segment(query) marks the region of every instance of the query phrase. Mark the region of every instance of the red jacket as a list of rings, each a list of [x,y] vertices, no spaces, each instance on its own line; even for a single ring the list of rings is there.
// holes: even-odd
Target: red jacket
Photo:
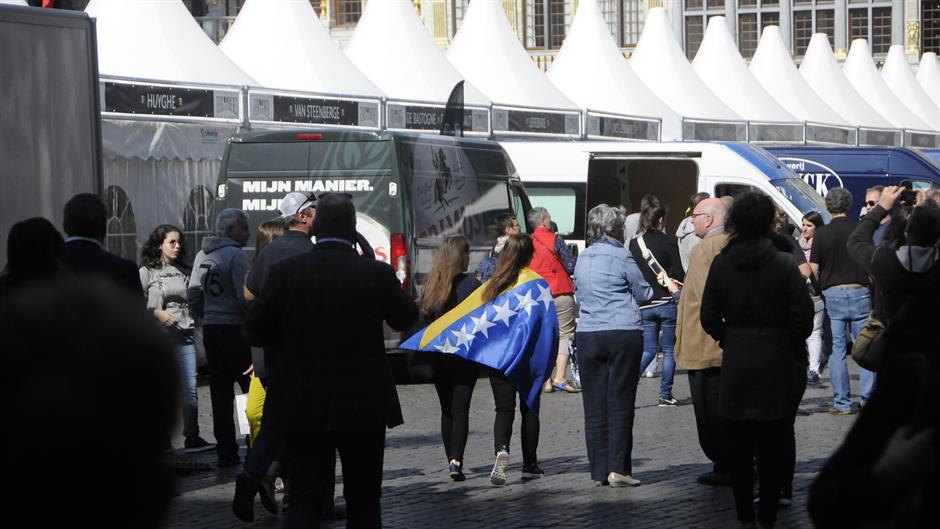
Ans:
[[[574,293],[574,285],[555,249],[556,235],[549,230],[539,226],[532,235],[535,253],[529,267],[540,275],[548,282],[553,296],[565,295]]]

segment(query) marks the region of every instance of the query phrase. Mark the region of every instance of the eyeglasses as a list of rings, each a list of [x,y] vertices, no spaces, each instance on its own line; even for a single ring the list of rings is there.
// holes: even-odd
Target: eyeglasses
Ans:
[[[303,211],[309,208],[316,208],[316,202],[317,198],[312,190],[311,192],[307,193],[306,198],[300,205],[294,215],[298,215]]]
[[[698,216],[706,215],[711,216],[711,214],[707,213],[693,213],[691,216],[693,219]]]

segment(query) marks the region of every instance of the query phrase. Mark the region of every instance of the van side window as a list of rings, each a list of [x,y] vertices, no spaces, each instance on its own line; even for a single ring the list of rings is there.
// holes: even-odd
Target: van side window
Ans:
[[[745,192],[752,191],[762,192],[761,190],[753,186],[741,184],[723,183],[715,184],[714,193],[714,197],[719,198],[726,196],[736,197],[738,195]]]
[[[532,183],[526,185],[526,191],[533,206],[545,207],[550,213],[553,221],[558,225],[558,234],[565,238],[578,240],[584,238],[585,198],[585,184],[559,183]]]

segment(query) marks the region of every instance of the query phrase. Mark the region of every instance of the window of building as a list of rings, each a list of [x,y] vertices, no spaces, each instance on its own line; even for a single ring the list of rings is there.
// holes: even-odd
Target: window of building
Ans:
[[[772,25],[779,26],[779,12],[765,12],[761,14],[761,28],[763,28]]]
[[[685,17],[685,34],[686,54],[691,60],[697,51],[703,39],[704,33],[704,18],[700,16],[693,16],[689,17]]]
[[[833,45],[835,41],[834,26],[834,11],[830,10],[816,10],[816,18],[815,33],[824,33],[828,35],[830,44]]]
[[[525,4],[526,16],[526,47],[532,49],[559,49],[565,37],[566,26],[565,19],[565,0],[526,0]]]
[[[750,58],[754,53],[757,47],[758,41],[758,22],[756,13],[740,13],[738,19],[738,45],[741,55],[745,58]]]
[[[724,0],[707,0],[707,7],[710,9],[724,9]]]
[[[549,31],[550,47],[554,49],[560,48],[564,40],[566,31],[565,16],[565,0],[549,0],[549,18],[550,24]]]
[[[361,0],[334,0],[336,26],[343,27],[355,26],[358,22],[362,13],[362,4]]]
[[[638,0],[623,0],[623,46],[634,46],[637,42],[642,31],[645,14],[645,3]]]
[[[703,0],[685,0],[686,11],[690,10],[701,9],[703,6]]]
[[[921,35],[922,39],[921,48],[923,52],[929,52],[940,53],[940,0],[924,0],[921,5]]]
[[[757,47],[762,29],[768,25],[779,25],[779,0],[738,0],[738,45],[741,55],[746,58],[752,57]]]
[[[758,2],[757,0],[739,0],[738,4],[739,8],[742,7],[748,7],[757,6]]]
[[[804,55],[813,33],[812,18],[812,11],[809,10],[793,11],[793,36],[794,54],[798,56]]]
[[[623,0],[600,0],[598,3],[608,27],[608,30],[615,40],[619,42],[618,28],[619,22],[619,4]]]
[[[856,39],[869,39],[868,9],[849,9],[848,16],[849,44],[850,42]]]
[[[873,54],[878,54],[887,53],[891,44],[891,23],[891,7],[878,7],[872,8],[871,25],[871,46]]]
[[[861,38],[868,40],[873,54],[883,54],[887,52],[891,42],[891,9],[890,2],[883,0],[850,0],[850,8],[848,12],[848,39],[850,44],[852,40]]]

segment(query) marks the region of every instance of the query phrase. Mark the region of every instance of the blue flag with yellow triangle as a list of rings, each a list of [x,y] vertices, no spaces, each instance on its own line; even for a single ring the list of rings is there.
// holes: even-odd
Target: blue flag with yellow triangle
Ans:
[[[517,282],[491,302],[483,302],[482,295],[485,285],[480,287],[458,305],[404,342],[400,349],[453,354],[500,371],[515,385],[533,413],[538,414],[542,385],[554,366],[559,340],[559,325],[552,295],[548,283],[532,269],[524,268],[520,273]]]

